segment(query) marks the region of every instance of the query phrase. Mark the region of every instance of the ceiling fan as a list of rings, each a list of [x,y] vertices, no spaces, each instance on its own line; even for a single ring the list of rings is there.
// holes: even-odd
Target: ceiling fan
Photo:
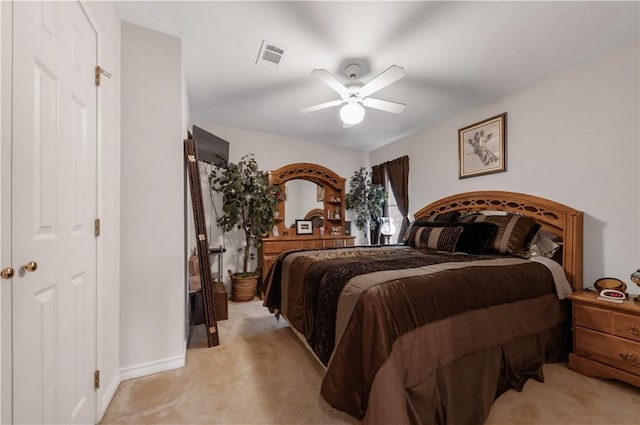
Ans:
[[[300,113],[307,113],[341,105],[340,116],[345,128],[358,124],[363,120],[365,113],[363,106],[398,114],[404,111],[406,104],[367,97],[379,90],[399,80],[405,76],[404,69],[394,64],[364,85],[356,80],[361,68],[359,64],[353,63],[345,66],[345,71],[352,81],[345,85],[340,82],[325,69],[314,69],[311,74],[326,84],[340,95],[341,99],[328,102],[300,109]]]

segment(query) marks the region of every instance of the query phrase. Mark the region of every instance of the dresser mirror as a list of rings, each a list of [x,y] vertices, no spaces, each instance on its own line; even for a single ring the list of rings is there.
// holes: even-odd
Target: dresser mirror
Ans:
[[[323,210],[324,206],[324,202],[323,187],[312,181],[299,179],[295,179],[285,182],[285,217],[283,217],[286,226],[290,228],[294,227],[296,219],[306,219],[308,214],[314,210]]]
[[[326,167],[310,163],[293,163],[269,172],[269,184],[280,187],[281,191],[285,195],[279,204],[276,216],[276,225],[270,236],[285,237],[297,236],[295,227],[290,227],[298,220],[311,220],[313,224],[313,235],[326,236],[344,236],[344,217],[345,213],[344,194],[345,179]]]

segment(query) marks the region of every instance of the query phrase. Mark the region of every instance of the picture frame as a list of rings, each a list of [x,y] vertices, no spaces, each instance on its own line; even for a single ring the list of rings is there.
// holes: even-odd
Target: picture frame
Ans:
[[[495,173],[506,172],[506,124],[507,112],[484,120],[465,127],[458,130],[459,172],[459,179]]]
[[[296,234],[299,235],[312,235],[313,233],[313,224],[312,220],[306,220],[297,219],[295,220]]]

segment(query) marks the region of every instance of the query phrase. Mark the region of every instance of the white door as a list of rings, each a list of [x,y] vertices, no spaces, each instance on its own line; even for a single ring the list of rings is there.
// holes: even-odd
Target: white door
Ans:
[[[94,79],[97,34],[78,2],[25,2],[14,2],[12,169],[12,254],[16,275],[12,280],[13,368],[13,423],[95,423],[96,399],[93,381],[96,359],[96,242],[94,234],[94,220],[96,216],[96,90]],[[24,266],[33,260],[38,268],[31,272]]]

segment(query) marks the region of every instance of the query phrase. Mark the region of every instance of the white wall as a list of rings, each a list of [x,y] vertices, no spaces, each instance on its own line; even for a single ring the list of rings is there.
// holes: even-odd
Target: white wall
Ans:
[[[122,77],[121,220],[120,363],[122,380],[184,365],[185,272],[183,134],[182,79],[181,40],[175,37],[123,22],[122,27]]]
[[[182,113],[182,120],[181,124],[182,134],[182,139],[187,139],[190,120],[190,111],[186,78],[184,70],[184,61],[181,57],[181,83],[182,97],[181,101]],[[184,224],[184,246],[187,247],[188,243],[189,218],[188,202],[191,202],[189,195],[188,183],[188,179],[184,178],[184,189],[185,196],[183,200],[183,213],[185,217]],[[187,346],[189,331],[189,310],[190,308],[188,294],[188,287],[185,287],[184,294],[185,313],[184,322],[185,329],[184,336],[184,346]],[[189,254],[186,250],[184,253],[184,262],[187,263]],[[185,285],[188,285],[188,280],[187,269],[185,269]],[[183,161],[183,174],[187,174],[185,161]]]
[[[120,20],[112,2],[84,2],[83,5],[98,33],[98,61],[100,66],[112,73],[112,79],[104,78],[98,92],[99,117],[98,122],[98,215],[101,219],[101,235],[98,239],[98,267],[99,273],[97,282],[98,314],[97,366],[101,373],[101,386],[97,393],[98,421],[102,416],[114,394],[120,381],[119,349],[120,263],[120,84],[121,80],[120,57],[120,41],[121,35]]]
[[[591,286],[597,278],[605,276],[621,278],[630,285],[629,274],[640,266],[640,161],[640,95],[639,44],[637,40],[588,61],[563,70],[536,83],[495,101],[468,111],[370,153],[370,161],[374,165],[407,153],[410,157],[410,211],[414,212],[432,201],[455,193],[478,190],[505,190],[528,193],[550,199],[584,211],[584,287]],[[458,165],[457,129],[503,112],[507,112],[507,172],[458,180]],[[638,293],[640,288],[635,287],[630,290]]]
[[[300,139],[296,139],[238,128],[196,121],[196,125],[222,138],[230,143],[229,161],[236,162],[246,153],[253,153],[261,169],[265,171],[272,170],[290,163],[305,162],[318,164],[328,168],[347,179],[345,190],[349,191],[349,178],[362,166],[368,166],[367,158],[368,154],[364,151],[330,145],[316,143]],[[227,251],[224,256],[223,270],[240,271],[242,258],[238,251],[242,242],[238,232],[223,237],[222,233],[215,223],[215,213],[212,217],[208,184],[203,173],[207,170],[202,169],[202,186],[207,227],[212,236],[209,241],[210,245],[226,245]],[[195,245],[192,227],[189,231],[190,247]],[[221,199],[216,199],[217,210],[221,213]],[[230,288],[230,282],[227,278],[224,283],[229,294]],[[254,268],[257,263],[253,262],[249,269]],[[347,213],[347,221],[352,217]],[[357,244],[363,239],[360,235]],[[351,230],[356,231],[355,226]]]

